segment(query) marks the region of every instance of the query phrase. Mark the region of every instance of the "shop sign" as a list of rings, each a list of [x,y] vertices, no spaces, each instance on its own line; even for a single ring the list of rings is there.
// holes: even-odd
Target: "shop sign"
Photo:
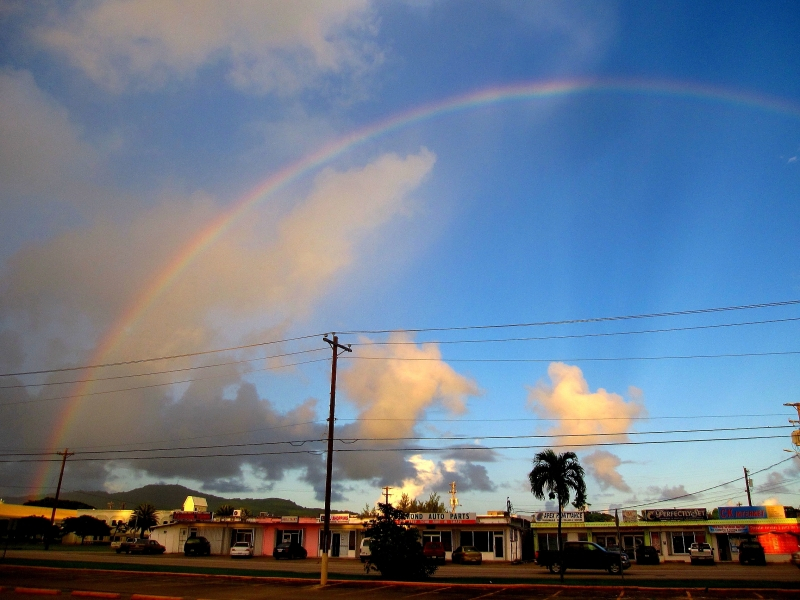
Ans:
[[[477,522],[477,517],[475,512],[469,513],[411,513],[401,522],[414,525],[434,525],[441,524],[445,525],[466,524],[473,524]]]
[[[282,516],[280,520],[281,523],[298,523],[299,521],[299,517],[297,516]],[[324,516],[323,514],[323,518],[324,520]]]
[[[642,511],[642,516],[644,520],[651,521],[678,521],[703,520],[707,520],[707,512],[705,508],[688,508],[686,509],[647,509]]]
[[[570,523],[585,522],[585,513],[582,511],[564,511],[562,514],[562,522]],[[558,512],[537,512],[533,520],[538,523],[551,522],[558,522]]]
[[[767,507],[763,506],[728,506],[724,507],[719,507],[718,510],[720,519],[758,519],[769,518]]]
[[[341,524],[350,522],[350,514],[330,514],[330,524]],[[324,523],[325,518],[324,514],[320,514],[319,519],[319,523]]]
[[[636,510],[622,510],[622,521],[627,523],[636,522],[638,521],[638,515]]]
[[[749,533],[754,534],[783,533],[800,533],[800,524],[763,524],[755,525],[748,525]]]
[[[175,511],[173,514],[173,520],[177,522],[199,522],[212,521],[212,512],[176,511]]]
[[[709,526],[709,533],[726,534],[744,534],[748,533],[748,525],[722,525],[720,526]]]

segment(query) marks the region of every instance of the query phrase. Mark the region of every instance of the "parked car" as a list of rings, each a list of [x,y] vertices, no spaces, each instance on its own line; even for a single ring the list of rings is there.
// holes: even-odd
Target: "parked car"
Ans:
[[[703,562],[713,564],[715,561],[713,548],[707,543],[699,543],[695,542],[690,545],[689,554],[691,564],[697,564]]]
[[[621,568],[627,570],[630,566],[630,560],[624,552],[608,550],[595,543],[589,542],[565,542],[561,555],[558,551],[540,550],[537,557],[538,565],[548,567],[551,573],[559,573],[568,569],[601,569],[613,574],[619,573]]]
[[[653,546],[645,546],[641,545],[636,548],[635,554],[636,562],[641,565],[660,564],[660,560],[658,552]]]
[[[443,565],[446,561],[446,551],[442,542],[437,542],[431,541],[425,543],[423,547],[423,553],[426,559],[430,560],[433,562],[441,562]]]
[[[114,535],[111,540],[110,547],[115,550],[119,549],[123,543],[127,542],[128,543],[134,543],[134,538],[123,536],[125,535]]]
[[[452,562],[455,564],[459,563],[462,564],[470,563],[475,564],[482,564],[482,553],[473,546],[459,546],[452,554]]]
[[[233,544],[230,550],[230,555],[232,558],[241,557],[248,558],[253,556],[254,552],[253,547],[247,542],[237,542]]]
[[[191,537],[186,540],[184,544],[184,552],[185,556],[196,555],[196,556],[205,555],[211,555],[211,546],[207,538],[200,536]]]
[[[361,562],[366,562],[371,555],[371,549],[370,544],[371,542],[371,538],[363,538],[360,544],[360,549],[359,554]]]
[[[756,540],[743,540],[739,546],[739,560],[740,564],[749,564],[766,565],[765,553],[762,545]]]
[[[305,559],[307,556],[307,551],[297,542],[283,542],[276,546],[273,552],[273,556],[276,560],[281,558],[290,559]]]
[[[133,542],[125,542],[121,543],[120,547],[116,549],[117,554],[124,552],[128,554],[134,553],[147,554],[162,554],[165,552],[166,548],[155,540],[147,539],[141,538],[143,539],[137,539]]]

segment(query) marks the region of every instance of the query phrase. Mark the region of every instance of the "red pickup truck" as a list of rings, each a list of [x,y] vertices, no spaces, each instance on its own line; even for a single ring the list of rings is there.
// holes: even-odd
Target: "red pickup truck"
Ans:
[[[148,554],[162,554],[165,552],[166,548],[155,540],[139,538],[131,542],[123,542],[116,550],[117,553],[125,552],[127,554],[135,553]]]

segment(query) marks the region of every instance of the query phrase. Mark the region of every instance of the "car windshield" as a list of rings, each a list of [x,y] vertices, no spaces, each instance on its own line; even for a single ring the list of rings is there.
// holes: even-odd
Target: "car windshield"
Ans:
[[[249,544],[246,542],[237,542],[234,546],[234,547],[239,548],[249,548]]]

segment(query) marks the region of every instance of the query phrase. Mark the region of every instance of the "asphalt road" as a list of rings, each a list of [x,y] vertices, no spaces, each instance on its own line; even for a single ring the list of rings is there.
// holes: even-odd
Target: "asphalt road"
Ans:
[[[356,581],[332,581],[323,589],[315,581],[303,580],[179,574],[162,574],[14,566],[2,565],[0,569],[0,600],[52,600],[56,597],[87,598],[110,600],[261,600],[265,598],[298,599],[342,599],[379,598],[389,600],[411,598],[443,600],[477,600],[487,598],[498,600],[525,598],[537,600],[585,600],[589,598],[610,599],[633,598],[686,599],[727,598],[784,600],[798,598],[798,589],[750,589],[743,587],[722,589],[686,587],[674,588],[639,588],[630,584],[623,587],[611,585],[596,587],[573,584],[569,586],[520,584],[396,583],[376,580]]]
[[[226,556],[188,557],[178,554],[157,555],[119,555],[108,549],[53,549],[47,551],[41,549],[25,550],[8,549],[6,562],[12,564],[31,564],[75,567],[156,569],[160,571],[193,572],[219,574],[226,573],[265,577],[301,577],[311,580],[320,574],[320,559],[276,561],[270,557],[259,557],[248,559],[232,559]],[[725,587],[730,585],[764,587],[765,583],[800,589],[800,569],[791,564],[772,564],[765,566],[743,566],[736,563],[718,563],[714,565],[696,565],[668,563],[654,566],[633,565],[624,574],[624,585],[667,585],[670,581],[697,582],[697,586]],[[441,581],[470,580],[481,583],[498,582],[523,582],[547,584],[557,583],[559,577],[549,574],[547,569],[531,564],[487,563],[480,565],[454,565],[449,563],[439,567],[433,579]],[[330,559],[329,564],[330,578],[363,579],[379,579],[377,574],[366,575],[362,563],[353,559]],[[623,583],[619,575],[613,576],[601,571],[568,571],[565,578],[569,582],[603,585],[615,585]]]

